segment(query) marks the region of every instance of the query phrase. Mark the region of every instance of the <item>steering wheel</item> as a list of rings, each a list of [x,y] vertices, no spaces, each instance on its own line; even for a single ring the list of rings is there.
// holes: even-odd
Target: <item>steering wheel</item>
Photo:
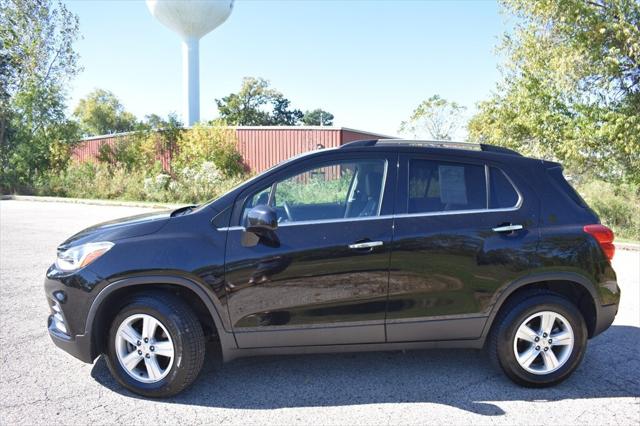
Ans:
[[[293,217],[292,216],[290,208],[286,201],[283,202],[283,207],[285,212],[287,216],[288,221],[294,221]]]

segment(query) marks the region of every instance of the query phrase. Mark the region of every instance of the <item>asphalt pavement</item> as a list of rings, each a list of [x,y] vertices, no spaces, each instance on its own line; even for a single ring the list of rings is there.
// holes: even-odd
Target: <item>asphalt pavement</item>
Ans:
[[[46,331],[47,306],[42,285],[45,271],[54,258],[56,246],[73,233],[94,223],[149,210],[141,208],[26,201],[0,201],[0,424],[218,424],[522,424],[531,425],[554,424],[640,424],[640,252],[619,250],[613,261],[623,296],[619,313],[612,327],[589,343],[585,360],[572,377],[557,387],[545,389],[527,389],[516,386],[490,366],[482,352],[471,350],[444,350],[326,355],[288,356],[242,359],[221,366],[213,354],[208,355],[203,372],[195,384],[182,394],[168,400],[151,400],[140,398],[120,388],[110,376],[103,360],[99,359],[92,365],[82,363],[54,346]]]

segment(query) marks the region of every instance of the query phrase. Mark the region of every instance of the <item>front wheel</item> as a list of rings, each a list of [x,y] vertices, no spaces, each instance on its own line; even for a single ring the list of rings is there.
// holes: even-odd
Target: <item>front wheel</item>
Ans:
[[[496,321],[488,342],[489,355],[501,368],[510,379],[523,386],[534,387],[552,386],[568,378],[579,365],[584,356],[587,340],[587,332],[584,319],[576,306],[562,296],[549,292],[537,292],[526,296],[507,306]]]
[[[133,392],[144,396],[155,397],[167,397],[179,393],[194,381],[203,365],[205,348],[202,328],[196,316],[183,301],[164,293],[136,296],[119,311],[111,325],[106,361],[109,369],[116,380],[123,386]]]

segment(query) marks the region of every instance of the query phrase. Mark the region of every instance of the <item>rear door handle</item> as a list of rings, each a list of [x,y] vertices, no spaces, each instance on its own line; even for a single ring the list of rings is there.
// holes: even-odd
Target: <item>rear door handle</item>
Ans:
[[[505,232],[510,232],[523,229],[523,225],[517,224],[513,224],[511,225],[500,226],[498,227],[492,228],[493,231],[498,233]]]
[[[370,241],[366,242],[363,242],[351,244],[348,247],[351,249],[363,249],[376,247],[381,246],[383,245],[383,241]]]

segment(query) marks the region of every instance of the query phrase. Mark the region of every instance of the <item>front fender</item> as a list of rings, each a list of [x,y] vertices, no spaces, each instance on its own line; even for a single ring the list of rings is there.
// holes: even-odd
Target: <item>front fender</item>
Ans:
[[[221,314],[222,306],[211,298],[203,288],[195,281],[182,277],[170,275],[145,275],[119,279],[105,286],[94,299],[89,310],[85,327],[85,336],[93,336],[94,333],[95,321],[101,310],[105,301],[112,293],[123,288],[164,284],[180,286],[192,291],[203,303],[206,307],[213,321],[220,340],[224,360],[229,359],[228,352],[229,351],[238,347],[232,332],[225,327],[225,323]],[[91,339],[92,343],[91,354],[97,356],[97,345],[94,339]]]

